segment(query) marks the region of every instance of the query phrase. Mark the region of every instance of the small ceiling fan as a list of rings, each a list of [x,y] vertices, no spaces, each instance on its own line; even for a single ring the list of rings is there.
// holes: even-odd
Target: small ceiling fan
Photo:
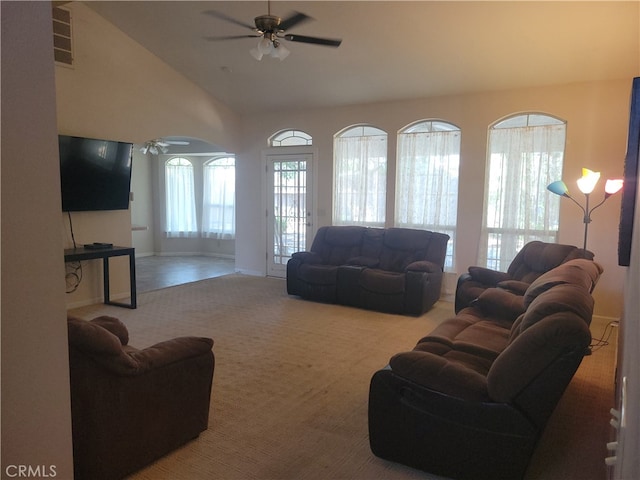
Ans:
[[[281,40],[333,47],[339,47],[343,40],[307,36],[287,33],[285,31],[313,19],[307,15],[299,12],[294,12],[288,17],[284,19],[271,14],[270,0],[268,0],[268,13],[255,17],[253,26],[228,16],[224,13],[212,10],[208,10],[203,13],[254,31],[254,34],[225,36],[210,36],[205,38],[214,41],[247,38],[261,38],[257,46],[250,50],[251,55],[259,61],[265,54],[283,60],[291,53],[282,45]]]
[[[185,141],[169,140],[160,138],[146,141],[144,145],[140,150],[143,154],[150,153],[157,156],[160,152],[165,153],[169,152],[168,147],[171,145],[189,145],[189,142]]]

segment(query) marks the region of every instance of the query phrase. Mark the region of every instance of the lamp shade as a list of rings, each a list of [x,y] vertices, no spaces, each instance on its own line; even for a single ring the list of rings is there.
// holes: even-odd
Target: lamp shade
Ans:
[[[566,185],[563,181],[560,180],[558,181],[553,182],[547,186],[547,189],[553,193],[562,196],[567,196],[568,192],[568,189]]]
[[[584,168],[582,170],[582,177],[577,180],[577,185],[581,192],[587,195],[592,193],[600,177],[600,172],[594,172],[588,169]]]
[[[605,193],[608,195],[613,195],[622,189],[623,185],[623,180],[621,179],[609,179],[606,181],[605,188]]]

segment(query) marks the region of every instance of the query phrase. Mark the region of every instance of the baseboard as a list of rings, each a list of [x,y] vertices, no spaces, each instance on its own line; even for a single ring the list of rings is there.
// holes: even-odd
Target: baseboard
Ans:
[[[104,298],[101,296],[75,302],[67,303],[66,306],[66,311],[82,307],[104,303]],[[124,300],[128,302],[131,296],[130,292],[128,290],[126,293],[114,294],[110,295],[110,301],[119,301]]]
[[[265,277],[265,273],[262,271],[251,270],[241,269],[236,269],[235,271],[236,273],[248,275],[253,276]]]
[[[193,252],[157,252],[142,256],[157,256],[166,257],[189,256],[200,256],[220,258],[235,260],[235,255],[231,254],[227,254],[212,252]]]

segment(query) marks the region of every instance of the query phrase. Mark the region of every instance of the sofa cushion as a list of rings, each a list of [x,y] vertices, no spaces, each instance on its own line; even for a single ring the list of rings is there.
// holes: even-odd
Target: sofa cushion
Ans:
[[[511,325],[511,321],[501,322],[490,317],[485,317],[479,309],[470,307],[461,311],[456,317],[446,320],[439,325],[428,335],[419,340],[416,349],[423,350],[427,344],[437,343],[447,346],[451,351],[465,352],[474,356],[492,361],[502,352],[509,342]]]
[[[528,307],[525,313],[514,322],[511,332],[511,342],[524,331],[543,319],[557,313],[570,313],[578,317],[587,325],[591,323],[594,301],[589,291],[580,285],[566,283],[568,284],[558,284],[539,294],[531,303]]]
[[[403,272],[409,264],[416,261],[425,259],[426,253],[431,236],[431,232],[423,230],[417,230],[402,228],[390,228],[386,230],[384,237],[384,245],[381,251],[379,269],[395,272]]]
[[[318,231],[310,251],[320,254],[323,263],[331,265],[339,265],[346,264],[349,258],[355,257],[361,255],[361,245],[366,228],[357,226],[342,226],[338,227],[321,227]]]
[[[536,297],[542,293],[557,285],[569,283],[579,285],[591,292],[596,284],[603,269],[601,265],[591,260],[581,259],[573,259],[545,273],[533,281],[525,293],[524,298],[524,305],[526,309]]]
[[[382,293],[388,295],[402,294],[405,290],[405,275],[400,273],[385,271],[377,269],[368,268],[363,270],[359,277],[359,286],[368,291]]]
[[[510,337],[509,330],[489,320],[490,321],[480,321],[462,330],[452,338],[448,338],[441,334],[430,335],[423,338],[416,348],[420,350],[424,349],[425,344],[438,343],[445,345],[453,351],[469,353],[477,357],[486,359],[491,361],[497,357],[504,349],[507,345]]]
[[[544,317],[524,330],[514,339],[494,362],[487,376],[487,385],[489,394],[494,401],[503,402],[511,402],[531,383],[535,381],[548,367],[568,353],[579,355],[584,354],[591,340],[589,328],[582,319],[570,312],[560,311]]]
[[[397,354],[391,358],[389,363],[394,373],[418,384],[445,394],[471,401],[485,401],[489,399],[487,391],[486,375],[478,371],[483,369],[471,359],[462,359],[459,353],[457,359],[450,359],[445,355],[416,350]]]
[[[337,276],[338,266],[321,264],[301,264],[298,270],[298,276],[301,281],[311,284],[318,285],[335,285]]]
[[[574,246],[552,243],[547,243],[539,241],[532,241],[525,246],[514,259],[509,267],[508,272],[511,278],[531,283],[543,273],[552,269],[569,260],[583,256],[583,251]],[[587,251],[587,256],[591,253]]]

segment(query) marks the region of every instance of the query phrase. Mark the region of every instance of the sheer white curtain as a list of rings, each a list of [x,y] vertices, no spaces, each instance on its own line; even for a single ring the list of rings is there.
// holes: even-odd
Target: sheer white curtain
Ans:
[[[417,131],[412,127],[406,129],[398,135],[398,153],[396,183],[395,224],[400,227],[419,228],[445,233],[450,236],[444,268],[452,272],[454,265],[454,251],[457,213],[460,131],[452,125],[444,124],[454,130],[444,131]],[[431,122],[425,122],[417,125],[418,129],[431,130]]]
[[[227,158],[214,160],[204,165],[203,217],[202,222],[202,233],[204,237],[223,239],[235,239],[235,158]]]
[[[198,231],[196,216],[194,182],[194,169],[192,164],[187,159],[181,158],[174,158],[165,163],[165,189],[166,197],[165,232],[167,237],[197,237]]]
[[[552,117],[547,117],[551,124],[504,128],[495,127],[490,130],[488,168],[487,179],[485,183],[485,206],[479,264],[504,272],[522,246],[532,240],[555,242],[557,238],[560,197],[549,192],[545,187],[551,182],[561,178],[565,143],[565,124]]]
[[[334,142],[333,225],[359,225],[381,227],[385,224],[386,192],[387,133],[373,127],[355,127],[335,137]]]

